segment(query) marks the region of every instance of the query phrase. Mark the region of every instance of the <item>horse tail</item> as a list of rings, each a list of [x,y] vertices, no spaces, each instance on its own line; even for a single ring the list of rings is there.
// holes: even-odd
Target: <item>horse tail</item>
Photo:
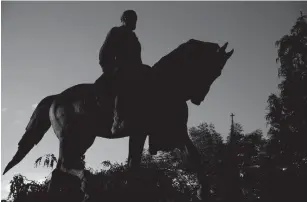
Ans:
[[[27,126],[25,130],[25,132],[18,144],[18,150],[13,158],[8,164],[5,169],[3,173],[3,175],[12,168],[20,162],[29,152],[34,146],[38,144],[48,130],[50,128],[51,124],[49,117],[49,110],[54,100],[57,95],[46,96],[43,100],[40,101],[33,113]]]

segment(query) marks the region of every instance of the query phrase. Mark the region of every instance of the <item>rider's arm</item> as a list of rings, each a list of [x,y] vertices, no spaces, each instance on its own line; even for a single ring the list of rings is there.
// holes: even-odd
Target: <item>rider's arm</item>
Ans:
[[[141,57],[141,51],[139,51],[137,58],[138,61],[136,61],[140,64],[142,64],[143,63]],[[133,34],[138,44],[140,45],[138,38],[134,32],[133,33]]]
[[[116,28],[112,28],[108,34],[100,50],[99,55],[99,63],[104,73],[108,73],[112,71],[112,68],[114,68],[116,60]]]

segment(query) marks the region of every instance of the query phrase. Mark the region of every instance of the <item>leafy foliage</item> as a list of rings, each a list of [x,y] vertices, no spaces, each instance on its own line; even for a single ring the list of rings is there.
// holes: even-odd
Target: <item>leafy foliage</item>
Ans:
[[[250,133],[244,134],[241,124],[236,123],[233,129],[233,133],[239,136],[236,141],[232,140],[224,143],[220,135],[215,130],[213,124],[202,123],[201,125],[190,129],[192,139],[198,142],[199,150],[208,153],[203,155],[203,160],[207,165],[205,173],[210,184],[210,192],[209,201],[240,201],[253,202],[257,201],[266,202],[277,200],[281,202],[291,199],[284,197],[290,195],[278,193],[282,190],[283,192],[290,191],[303,199],[307,199],[303,194],[303,189],[306,185],[306,175],[290,176],[291,172],[280,169],[270,161],[271,157],[266,152],[267,140],[263,138],[262,130],[256,130]],[[136,173],[129,171],[126,163],[112,163],[109,161],[103,161],[101,170],[87,169],[88,185],[88,192],[90,197],[90,201],[106,201],[119,202],[124,200],[157,202],[160,201],[173,201],[177,202],[196,201],[196,176],[187,169],[184,160],[184,155],[177,151],[165,153],[159,153],[155,156],[152,156],[145,150],[142,158],[141,169]],[[42,184],[29,181],[28,184],[23,176],[19,175],[13,178],[11,185],[10,201],[21,201],[19,198],[28,199],[23,201],[43,201],[44,197],[48,198],[46,191],[48,180]],[[295,193],[291,188],[294,182],[302,187],[296,187]],[[286,185],[283,181],[290,183]],[[232,139],[228,136],[228,140]]]
[[[278,86],[280,91],[278,95],[274,94],[270,95],[268,101],[268,111],[266,118],[270,126],[269,135],[270,139],[266,148],[268,158],[263,162],[263,166],[270,174],[267,178],[276,180],[275,186],[269,189],[272,191],[266,193],[266,200],[271,200],[275,197],[277,201],[284,201],[288,200],[295,201],[301,201],[306,200],[306,195],[301,187],[306,187],[307,177],[306,179],[307,165],[307,74],[307,16],[302,14],[291,29],[289,34],[284,36],[276,42],[278,49],[278,53],[277,62],[281,62],[278,70],[278,74],[282,81]],[[266,183],[264,186],[270,187]]]
[[[51,168],[53,168],[55,164],[56,162],[57,164],[57,158],[53,155],[55,154],[46,154],[46,155],[39,157],[35,162],[35,167],[36,167],[41,164],[42,160],[45,159],[44,162],[43,166],[46,167],[44,166]]]
[[[48,180],[42,183],[34,182],[36,181],[29,180],[25,177],[19,174],[14,176],[10,183],[11,183],[9,197],[8,195],[8,200],[16,202],[28,200],[35,198],[37,199],[42,197],[47,190],[47,186]]]
[[[280,62],[280,66],[278,70],[278,74],[281,79],[281,82],[278,87],[280,91],[279,95],[273,94],[269,96],[268,103],[268,111],[266,118],[270,127],[269,133],[270,139],[268,147],[268,151],[274,159],[276,164],[282,167],[297,166],[299,167],[306,166],[307,150],[307,77],[307,16],[301,13],[295,24],[292,28],[289,34],[284,36],[276,42],[278,49],[278,54],[277,61]]]

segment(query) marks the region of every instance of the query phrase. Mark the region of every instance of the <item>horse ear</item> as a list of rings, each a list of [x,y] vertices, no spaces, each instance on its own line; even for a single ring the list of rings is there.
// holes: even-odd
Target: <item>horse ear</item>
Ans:
[[[231,57],[234,52],[234,50],[233,48],[230,52],[226,53],[228,59]]]
[[[226,49],[228,45],[228,42],[227,42],[220,48],[219,52],[225,52]]]

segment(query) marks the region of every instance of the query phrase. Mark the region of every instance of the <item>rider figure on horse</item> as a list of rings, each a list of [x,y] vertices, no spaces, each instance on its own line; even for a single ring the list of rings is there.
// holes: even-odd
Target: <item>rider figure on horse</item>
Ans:
[[[142,63],[141,56],[141,46],[135,33],[134,34],[135,27],[136,29],[137,16],[136,12],[132,10],[126,10],[122,15],[121,19],[122,25],[119,27],[113,27],[109,32],[102,47],[101,48],[99,54],[99,63],[103,71],[107,75],[111,75],[115,71],[129,68],[131,70]]]
[[[109,98],[113,99],[112,103],[115,105],[117,116],[124,120],[124,116],[130,113],[126,111],[130,108],[133,101],[128,98],[135,99],[140,93],[141,81],[144,80],[142,73],[144,69],[144,67],[149,68],[147,65],[143,65],[141,57],[141,45],[134,31],[136,29],[137,15],[135,11],[131,10],[127,10],[122,13],[121,19],[122,25],[118,27],[113,27],[109,32],[99,52],[99,63],[103,71],[103,74],[101,78],[103,92],[109,96]]]

